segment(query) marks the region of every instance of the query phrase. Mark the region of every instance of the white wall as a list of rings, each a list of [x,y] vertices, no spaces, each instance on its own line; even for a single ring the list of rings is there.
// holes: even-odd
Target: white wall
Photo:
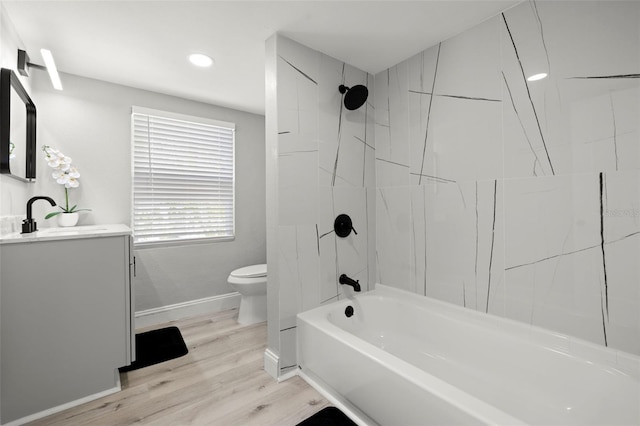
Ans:
[[[210,118],[236,123],[236,237],[234,241],[215,243],[143,249],[136,251],[137,276],[135,280],[137,311],[223,294],[233,291],[226,282],[227,275],[235,268],[266,261],[265,210],[265,190],[264,117],[252,114],[63,73],[61,77],[64,87],[62,92],[53,89],[46,73],[34,71],[31,78],[33,87],[32,97],[38,108],[38,149],[44,144],[57,148],[72,158],[81,175],[79,188],[70,190],[70,202],[93,211],[81,214],[80,224],[121,223],[130,224],[131,190],[130,112],[133,105]],[[64,202],[64,189],[50,177],[50,171],[39,152],[35,189],[37,194],[52,196],[59,204]],[[34,203],[34,216],[40,226],[56,226],[52,221],[44,221],[43,216],[52,209],[44,202]]]
[[[640,86],[638,78],[615,77],[640,71],[640,2],[563,2],[525,2],[376,75],[377,235],[378,282],[481,311],[568,334],[640,355],[640,148]],[[550,75],[544,80],[527,82],[524,77],[544,71]]]
[[[3,5],[0,4],[0,63],[2,68],[6,68],[14,70],[27,92],[31,93],[31,83],[28,78],[22,76],[18,73],[16,68],[17,62],[17,52],[18,48],[25,48]],[[33,187],[28,183],[22,182],[3,174],[0,177],[0,217],[18,215],[24,215],[26,210],[26,202],[33,193]]]

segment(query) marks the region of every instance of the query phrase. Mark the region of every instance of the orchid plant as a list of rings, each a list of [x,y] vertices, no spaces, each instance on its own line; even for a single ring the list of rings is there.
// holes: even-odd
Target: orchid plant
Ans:
[[[52,176],[58,184],[64,185],[65,189],[65,203],[64,207],[59,205],[61,211],[49,213],[44,217],[47,219],[65,213],[72,213],[82,211],[90,211],[90,209],[77,209],[77,205],[73,205],[70,209],[68,192],[69,188],[77,188],[79,185],[79,180],[80,174],[76,168],[72,165],[72,159],[66,156],[58,150],[54,149],[47,145],[43,145],[42,149],[45,154],[47,163],[53,170]]]

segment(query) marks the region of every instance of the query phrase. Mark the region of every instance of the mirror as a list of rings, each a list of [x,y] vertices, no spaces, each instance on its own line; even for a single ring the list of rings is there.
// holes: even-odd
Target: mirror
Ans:
[[[12,70],[2,68],[0,76],[0,173],[8,175],[22,181],[30,182],[35,179],[36,153],[36,108],[17,76]]]

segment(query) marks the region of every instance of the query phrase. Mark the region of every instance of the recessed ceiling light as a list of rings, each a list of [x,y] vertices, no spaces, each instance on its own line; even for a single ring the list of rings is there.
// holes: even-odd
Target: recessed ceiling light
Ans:
[[[212,65],[213,63],[213,59],[206,55],[198,53],[194,53],[196,54],[191,54],[189,57],[190,62],[195,65],[201,67],[208,67]]]
[[[546,73],[538,73],[540,74],[535,74],[528,77],[527,80],[528,81],[535,81],[540,80],[546,78],[548,74]]]

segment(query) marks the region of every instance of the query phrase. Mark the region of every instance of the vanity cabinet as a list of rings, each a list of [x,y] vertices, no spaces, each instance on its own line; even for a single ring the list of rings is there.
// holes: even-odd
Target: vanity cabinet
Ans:
[[[73,405],[120,390],[118,368],[131,363],[135,352],[134,315],[131,275],[132,255],[130,229],[123,225],[104,225],[95,227],[55,228],[49,232],[45,230],[12,239],[0,239],[0,394],[1,424],[31,416],[68,404]]]

